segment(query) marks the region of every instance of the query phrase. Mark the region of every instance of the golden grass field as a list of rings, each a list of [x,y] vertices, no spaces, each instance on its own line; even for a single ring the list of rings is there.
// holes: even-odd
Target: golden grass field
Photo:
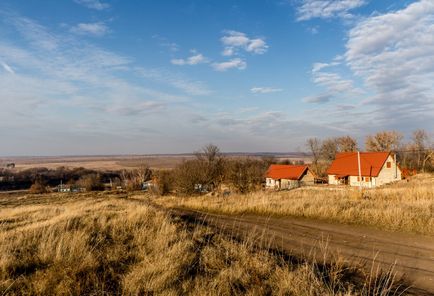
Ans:
[[[264,191],[243,195],[233,194],[227,197],[213,196],[178,197],[163,197],[156,199],[157,203],[171,207],[184,207],[197,210],[202,210],[216,213],[235,214],[247,213],[252,214],[301,217],[326,220],[341,223],[367,225],[386,230],[418,233],[429,235],[434,235],[434,174],[421,174],[409,180],[404,180],[398,183],[374,189],[370,189],[360,192],[358,188],[324,186],[304,187],[289,191],[276,192],[272,191]]]
[[[190,159],[194,156],[186,154],[187,155],[167,155],[131,156],[127,155],[123,156],[76,156],[54,157],[27,157],[5,158],[0,158],[0,164],[11,162],[16,164],[15,171],[20,171],[33,168],[38,168],[42,167],[50,169],[55,169],[60,167],[75,168],[83,167],[83,168],[103,171],[114,170],[131,169],[138,168],[145,165],[155,169],[169,169],[173,168],[185,160]]]
[[[274,255],[267,250],[255,248],[255,243],[249,239],[238,241],[203,225],[194,225],[154,208],[147,203],[148,198],[141,195],[104,193],[27,195],[0,195],[0,295],[202,295],[387,295],[396,292],[393,274],[364,273],[356,267],[349,267],[338,260],[325,264],[293,259],[288,261],[284,256]]]

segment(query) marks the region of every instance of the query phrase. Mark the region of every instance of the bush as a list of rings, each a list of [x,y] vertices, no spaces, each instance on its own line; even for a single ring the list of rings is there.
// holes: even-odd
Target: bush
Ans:
[[[104,187],[101,181],[101,178],[99,174],[89,174],[82,177],[77,181],[77,185],[78,185],[86,189],[86,191],[95,191],[104,190]]]
[[[166,195],[172,192],[174,188],[174,184],[175,176],[174,172],[169,170],[162,170],[155,173],[155,185],[157,186],[150,188],[151,192],[153,192],[159,195]]]
[[[41,194],[48,193],[49,191],[47,187],[42,180],[38,179],[39,180],[36,180],[34,184],[33,183],[29,190],[29,193],[36,194]]]
[[[235,190],[241,193],[247,193],[256,190],[261,187],[262,183],[264,179],[264,175],[267,169],[266,163],[262,161],[247,159],[243,159],[241,160],[235,160],[228,162],[226,172],[226,179],[228,183],[235,188]]]
[[[175,182],[175,187],[177,192],[183,194],[192,194],[196,192],[196,186],[199,184],[203,186],[207,182],[205,174],[205,163],[201,161],[197,160],[189,160],[191,161],[186,161],[181,164],[176,168],[174,172]]]

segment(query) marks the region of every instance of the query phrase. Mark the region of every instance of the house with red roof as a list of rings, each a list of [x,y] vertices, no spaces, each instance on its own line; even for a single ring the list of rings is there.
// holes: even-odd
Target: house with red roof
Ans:
[[[330,166],[327,171],[328,179],[328,183],[334,185],[339,185],[343,184],[353,186],[360,186],[368,188],[372,188],[396,181],[401,180],[402,176],[402,172],[398,164],[397,164],[395,155],[389,152],[359,152],[346,152],[336,154],[336,157]]]
[[[266,188],[271,189],[275,189],[279,190],[284,189],[289,189],[299,187],[303,185],[307,185],[314,184],[314,176],[313,174],[306,165],[274,165],[276,164],[270,166],[266,173]]]

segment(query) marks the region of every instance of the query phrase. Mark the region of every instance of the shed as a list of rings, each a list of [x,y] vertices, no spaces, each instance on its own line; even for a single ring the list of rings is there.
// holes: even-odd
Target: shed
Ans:
[[[289,189],[299,187],[303,185],[314,185],[314,175],[309,169],[307,165],[271,165],[267,171],[266,176],[266,188],[279,190],[284,189]]]

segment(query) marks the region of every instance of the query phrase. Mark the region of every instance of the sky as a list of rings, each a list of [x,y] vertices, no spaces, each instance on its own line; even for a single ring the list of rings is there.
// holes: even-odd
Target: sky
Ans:
[[[418,127],[434,133],[434,0],[276,0],[250,1],[164,0],[158,1],[120,0],[1,0],[0,5],[0,156],[185,153],[195,151],[206,144],[213,143],[226,152],[274,152],[305,151],[306,138],[352,135],[362,144],[365,136],[381,130],[399,130],[408,135]]]

